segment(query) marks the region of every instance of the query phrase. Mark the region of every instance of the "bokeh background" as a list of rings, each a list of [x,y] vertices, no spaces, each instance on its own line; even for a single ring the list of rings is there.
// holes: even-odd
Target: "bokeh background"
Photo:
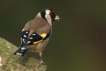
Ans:
[[[46,8],[51,8],[55,10],[56,12],[62,19],[58,22],[57,21],[53,23],[53,33],[51,37],[50,41],[48,45],[43,53],[43,58],[46,63],[48,66],[48,67],[47,71],[106,71],[106,0],[59,0],[61,1],[55,0],[0,0],[0,37],[2,37],[6,39],[17,46],[21,45],[20,44],[20,33],[22,29],[26,22],[34,18],[39,11]],[[35,57],[39,57],[35,54]]]

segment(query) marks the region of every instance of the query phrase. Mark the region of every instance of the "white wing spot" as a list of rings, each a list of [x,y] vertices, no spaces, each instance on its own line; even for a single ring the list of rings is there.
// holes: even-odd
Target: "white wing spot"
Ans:
[[[24,47],[21,48],[22,51],[20,52],[23,52],[23,50],[28,49]]]
[[[22,39],[23,42],[25,42],[25,39]]]
[[[28,44],[32,41],[27,41],[27,45]]]
[[[21,53],[16,53],[16,54],[21,56],[23,54]]]
[[[27,30],[26,33],[28,33]]]
[[[33,34],[31,35],[35,35],[37,34]]]
[[[28,38],[31,39],[33,39],[33,37]]]
[[[24,37],[27,37],[25,34]]]

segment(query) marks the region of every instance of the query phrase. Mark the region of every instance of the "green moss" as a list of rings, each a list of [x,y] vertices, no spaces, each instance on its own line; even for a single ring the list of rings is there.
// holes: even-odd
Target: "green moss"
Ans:
[[[0,38],[0,55],[2,59],[2,64],[4,64],[0,67],[0,71],[45,71],[47,67],[47,65],[42,65],[42,66],[38,68],[39,64],[39,60],[35,59],[37,58],[31,57],[28,55],[27,54],[23,57],[17,56],[18,55],[13,55],[13,51],[14,53],[17,49],[17,47],[6,40],[2,38]]]

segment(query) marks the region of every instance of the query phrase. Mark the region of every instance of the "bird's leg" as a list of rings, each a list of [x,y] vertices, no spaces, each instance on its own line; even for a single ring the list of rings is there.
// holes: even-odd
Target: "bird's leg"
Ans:
[[[39,55],[41,59],[40,60],[40,65],[44,64],[44,62],[42,58],[42,52],[40,52]]]

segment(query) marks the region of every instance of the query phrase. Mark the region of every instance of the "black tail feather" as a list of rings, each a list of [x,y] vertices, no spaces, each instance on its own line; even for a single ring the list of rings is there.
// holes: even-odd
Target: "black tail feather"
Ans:
[[[24,56],[25,54],[28,49],[22,50],[20,47],[15,53],[14,51],[14,55],[17,55]]]

